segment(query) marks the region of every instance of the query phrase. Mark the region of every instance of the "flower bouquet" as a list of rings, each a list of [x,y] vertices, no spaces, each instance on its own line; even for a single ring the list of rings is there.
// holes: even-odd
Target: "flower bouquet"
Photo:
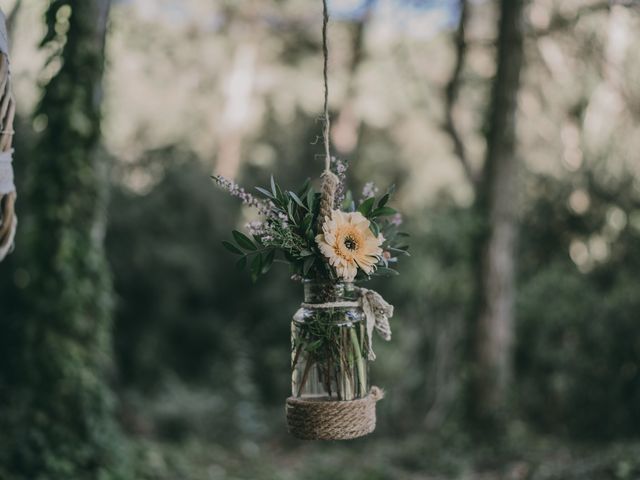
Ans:
[[[374,277],[396,275],[395,265],[399,256],[408,255],[408,247],[405,243],[406,234],[400,231],[401,217],[389,204],[393,191],[393,187],[380,195],[372,183],[367,183],[358,201],[345,187],[346,164],[332,158],[331,168],[323,173],[321,189],[317,192],[308,179],[298,191],[284,190],[272,177],[269,188],[256,187],[259,197],[249,193],[233,182],[220,176],[213,177],[218,185],[257,210],[261,219],[248,223],[247,234],[233,230],[233,242],[222,242],[225,248],[239,257],[236,265],[241,269],[248,268],[254,280],[268,272],[274,262],[289,263],[293,279],[304,284],[304,301],[292,321],[292,398],[302,402],[353,402],[371,396],[367,363],[375,358],[372,346],[372,336],[374,328],[387,341],[391,335],[388,320],[393,314],[393,307],[385,302],[377,293],[355,285]],[[293,432],[304,438],[352,438],[361,434],[338,435],[334,433],[324,437],[317,430],[311,433]],[[303,423],[308,427],[311,420],[306,416]]]

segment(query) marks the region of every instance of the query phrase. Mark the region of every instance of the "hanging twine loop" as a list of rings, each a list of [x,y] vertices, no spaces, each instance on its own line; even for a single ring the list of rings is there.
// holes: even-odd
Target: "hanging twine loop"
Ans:
[[[17,218],[15,214],[15,208],[16,192],[12,164],[13,151],[12,146],[13,134],[13,125],[15,113],[15,103],[12,92],[9,59],[9,46],[4,14],[0,11],[0,153],[0,262],[12,250],[17,226]]]

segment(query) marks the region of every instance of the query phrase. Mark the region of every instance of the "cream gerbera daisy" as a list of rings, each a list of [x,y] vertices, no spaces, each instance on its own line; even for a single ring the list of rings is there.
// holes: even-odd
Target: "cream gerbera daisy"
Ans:
[[[357,273],[358,267],[368,274],[372,273],[383,252],[380,247],[384,240],[382,234],[377,237],[370,231],[370,221],[359,212],[346,213],[338,210],[333,210],[331,216],[326,218],[322,228],[323,233],[316,235],[316,241],[322,254],[328,258],[330,264],[335,268],[337,275],[345,281],[353,281]]]

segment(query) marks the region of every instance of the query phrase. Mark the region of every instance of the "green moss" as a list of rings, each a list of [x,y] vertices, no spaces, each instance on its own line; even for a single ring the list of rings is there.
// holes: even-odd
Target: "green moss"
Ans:
[[[104,57],[104,32],[100,31],[99,11],[106,3],[99,0],[86,1],[51,1],[46,15],[47,32],[42,44],[62,66],[48,82],[34,116],[47,119],[47,127],[38,138],[29,164],[31,183],[26,193],[30,207],[22,238],[28,283],[22,292],[20,315],[16,315],[10,328],[16,354],[13,367],[17,373],[2,372],[8,395],[4,399],[10,415],[3,415],[0,463],[6,469],[3,478],[67,480],[119,478],[117,472],[123,462],[116,450],[120,440],[113,418],[113,403],[106,377],[111,365],[111,285],[103,248],[106,171],[97,153],[100,131],[100,99]]]

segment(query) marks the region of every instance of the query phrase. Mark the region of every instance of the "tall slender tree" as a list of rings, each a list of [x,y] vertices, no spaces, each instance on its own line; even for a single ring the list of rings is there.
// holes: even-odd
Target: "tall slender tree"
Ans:
[[[465,28],[469,15],[468,0],[460,0],[460,25],[455,35],[456,63],[445,94],[446,106],[444,128],[452,140],[454,150],[475,193],[474,211],[481,224],[473,243],[474,247],[475,295],[470,309],[469,348],[471,369],[469,379],[468,400],[470,419],[485,432],[499,431],[503,425],[508,402],[512,368],[512,348],[514,324],[513,308],[515,293],[515,253],[517,238],[517,197],[518,167],[516,129],[517,100],[524,54],[523,19],[524,0],[500,0],[500,16],[497,41],[497,72],[493,81],[489,105],[484,164],[480,172],[474,169],[463,140],[456,127],[453,111],[458,96],[461,76],[467,50]]]
[[[98,152],[100,138],[102,83],[106,29],[111,0],[51,0],[46,15],[46,33],[41,46],[53,53],[43,73],[49,77],[35,113],[35,124],[45,127],[39,137],[30,164],[28,198],[30,216],[25,222],[26,283],[21,311],[10,328],[15,341],[14,374],[3,372],[12,411],[10,424],[2,432],[8,442],[2,448],[4,475],[12,479],[81,479],[114,478],[118,469],[115,452],[118,441],[107,378],[111,360],[111,286],[103,249],[105,210],[106,174],[105,157]]]
[[[516,143],[516,124],[517,100],[524,54],[523,25],[523,8],[525,0],[501,0],[501,15],[499,23],[497,46],[497,72],[493,83],[487,130],[487,149],[481,178],[477,185],[475,208],[478,214],[484,221],[476,243],[478,249],[476,269],[478,287],[472,317],[473,323],[471,393],[470,402],[472,417],[480,426],[494,430],[502,427],[504,414],[507,407],[512,369],[512,348],[514,324],[515,270],[515,254],[517,230],[517,195],[518,163]]]

